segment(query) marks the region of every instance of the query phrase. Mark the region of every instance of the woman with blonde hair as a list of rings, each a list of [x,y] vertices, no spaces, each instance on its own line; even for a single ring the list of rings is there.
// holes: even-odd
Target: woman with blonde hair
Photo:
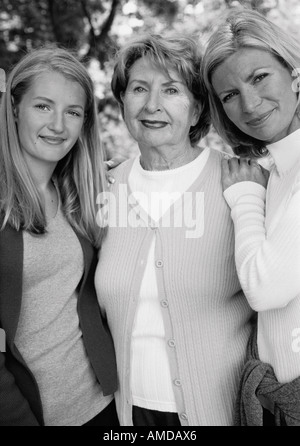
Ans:
[[[84,66],[67,50],[56,48],[42,48],[25,55],[9,74],[5,92],[2,96],[0,115],[1,128],[0,141],[0,201],[1,219],[0,242],[0,325],[7,335],[6,353],[0,353],[0,426],[37,425],[58,426],[85,425],[118,425],[115,409],[112,395],[116,389],[116,370],[113,343],[105,320],[100,314],[94,287],[94,273],[96,261],[96,250],[100,245],[102,233],[96,222],[96,198],[103,190],[104,173],[102,152],[99,139],[93,84]]]
[[[224,20],[210,38],[203,61],[202,71],[209,94],[213,123],[220,134],[242,158],[234,158],[223,162],[222,180],[225,197],[230,207],[235,229],[235,257],[240,282],[251,307],[258,312],[258,324],[249,344],[248,361],[242,375],[236,422],[243,425],[300,425],[300,357],[299,352],[300,294],[300,125],[298,72],[300,65],[300,46],[298,42],[273,23],[255,11],[238,9]],[[254,159],[268,154],[271,161],[270,180]]]

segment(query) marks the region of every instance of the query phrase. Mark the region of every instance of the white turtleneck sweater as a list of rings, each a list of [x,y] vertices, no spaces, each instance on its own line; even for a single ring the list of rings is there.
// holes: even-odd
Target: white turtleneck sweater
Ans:
[[[238,275],[243,289],[251,307],[258,312],[258,352],[261,360],[272,365],[278,380],[283,383],[293,380],[300,375],[300,129],[285,138],[267,147],[274,161],[271,171],[267,189],[256,183],[246,181],[237,183],[226,190],[224,196],[232,210],[231,214],[234,222],[235,230],[235,252]]]

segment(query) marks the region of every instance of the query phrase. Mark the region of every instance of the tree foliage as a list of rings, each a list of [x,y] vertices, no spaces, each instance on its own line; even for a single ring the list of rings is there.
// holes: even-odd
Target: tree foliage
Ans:
[[[26,51],[53,42],[59,45],[76,51],[78,55],[87,66],[95,82],[99,105],[101,131],[108,152],[125,151],[134,152],[135,146],[128,136],[110,91],[110,80],[112,72],[112,59],[114,54],[127,38],[134,34],[150,30],[159,33],[170,31],[198,33],[204,44],[219,17],[229,8],[238,8],[241,4],[258,10],[297,35],[300,22],[300,7],[297,0],[132,0],[1,0],[0,9],[0,67],[7,72]]]

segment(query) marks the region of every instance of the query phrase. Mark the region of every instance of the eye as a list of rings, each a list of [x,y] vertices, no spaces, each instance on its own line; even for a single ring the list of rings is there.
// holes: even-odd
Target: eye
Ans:
[[[264,78],[268,76],[268,73],[263,73],[259,75],[254,77],[253,82],[254,83],[258,83],[264,79]]]
[[[140,86],[138,86],[134,88],[133,91],[137,93],[141,93],[145,91],[146,91],[144,87]]]
[[[170,87],[166,89],[166,92],[171,95],[173,95],[178,93],[178,90],[177,89],[173,87]]]
[[[221,101],[222,103],[226,103],[233,97],[238,93],[232,92],[228,94],[221,99]]]
[[[39,104],[35,105],[35,107],[36,108],[43,111],[50,110],[50,106],[46,104]]]
[[[82,116],[81,113],[78,112],[74,110],[69,110],[67,113],[72,116],[77,117],[81,118],[80,117]]]

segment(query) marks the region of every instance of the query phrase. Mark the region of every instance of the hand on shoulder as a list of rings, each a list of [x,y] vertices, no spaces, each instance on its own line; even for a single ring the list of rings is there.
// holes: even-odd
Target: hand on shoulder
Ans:
[[[106,171],[106,178],[109,186],[115,182],[115,178],[109,173],[110,170],[116,167],[120,164],[128,159],[129,158],[122,155],[118,154],[116,155],[114,155],[114,157],[104,162],[104,164]]]
[[[224,191],[231,186],[239,182],[246,181],[251,181],[259,184],[266,188],[268,183],[269,175],[269,171],[261,166],[259,163],[254,160],[250,160],[246,158],[241,158],[234,157],[230,158],[222,158],[222,186]]]

